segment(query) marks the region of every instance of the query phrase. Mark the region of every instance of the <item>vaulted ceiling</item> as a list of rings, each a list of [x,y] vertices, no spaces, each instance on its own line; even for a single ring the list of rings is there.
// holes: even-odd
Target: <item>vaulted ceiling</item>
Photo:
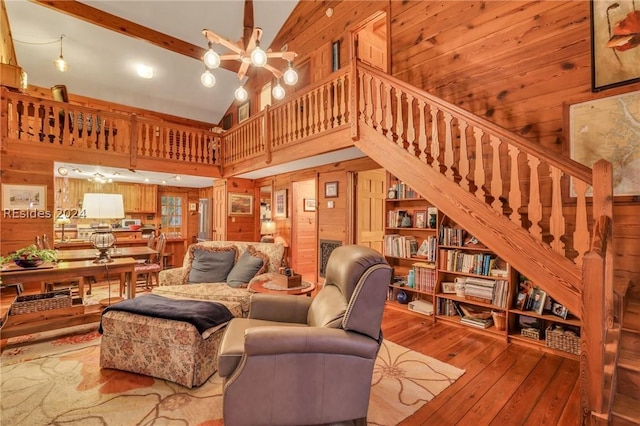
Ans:
[[[232,71],[221,69],[213,71],[218,83],[212,88],[204,88],[199,79],[205,67],[200,59],[208,45],[201,31],[206,28],[237,42],[242,36],[244,2],[240,0],[230,1],[164,1],[146,0],[61,2],[16,0],[7,0],[6,6],[18,63],[28,74],[29,84],[46,87],[64,83],[70,93],[217,124],[234,99],[232,94],[238,85],[237,75]],[[297,0],[256,0],[253,5],[255,25],[263,29],[262,48],[268,47],[297,4]],[[62,73],[55,69],[53,62],[60,54],[59,37],[63,34],[63,55],[69,64],[69,71]],[[138,77],[135,66],[140,63],[154,67],[154,77],[148,80]],[[280,50],[281,46],[273,46],[273,50]],[[227,68],[235,68],[231,62]]]

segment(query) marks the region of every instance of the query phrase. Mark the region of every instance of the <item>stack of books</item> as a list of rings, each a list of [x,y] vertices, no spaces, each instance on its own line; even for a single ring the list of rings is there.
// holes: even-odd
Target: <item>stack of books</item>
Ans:
[[[481,328],[487,328],[493,325],[493,319],[490,317],[485,319],[473,317],[463,316],[460,321],[461,323],[469,325],[474,327]]]

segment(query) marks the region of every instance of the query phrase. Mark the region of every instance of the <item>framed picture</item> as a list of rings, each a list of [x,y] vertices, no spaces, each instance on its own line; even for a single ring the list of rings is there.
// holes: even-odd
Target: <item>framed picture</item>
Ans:
[[[451,294],[455,293],[455,283],[453,282],[442,282],[442,292],[444,293]]]
[[[231,128],[232,126],[232,120],[233,118],[231,112],[223,117],[221,124],[223,130],[227,130]]]
[[[338,184],[337,180],[332,182],[326,182],[325,185],[325,198],[334,198],[338,197]]]
[[[332,44],[332,72],[338,71],[340,67],[340,44],[339,39],[338,41],[334,41]]]
[[[551,312],[555,315],[560,317],[567,320],[568,312],[567,308],[560,304],[556,302],[555,301],[552,305]]]
[[[637,13],[634,8],[634,0],[591,0],[591,33],[592,47],[591,52],[592,68],[592,91],[594,92],[631,83],[640,81],[640,48],[636,45],[633,28],[637,23]]]
[[[546,292],[538,288],[534,288],[529,296],[528,306],[528,310],[532,311],[540,315],[541,315],[544,309],[546,298],[547,297]]]
[[[637,160],[637,156],[631,154],[638,146],[636,131],[637,123],[640,118],[640,90],[623,94],[569,105],[567,110],[569,123],[568,127],[569,155],[571,159],[590,167],[598,160],[602,158],[612,163],[613,169],[614,196],[640,196],[640,164]],[[570,187],[567,195],[574,198],[576,194],[573,178],[568,183]],[[590,188],[586,195],[593,196]],[[624,201],[622,198],[615,201]]]
[[[239,106],[238,107],[238,123],[241,123],[249,118],[250,114],[250,102],[245,102],[245,103]]]
[[[189,211],[196,211],[197,209],[197,204],[192,202],[190,202],[189,205]]]
[[[419,228],[425,228],[426,226],[426,211],[415,211],[414,216],[414,227]]]
[[[46,195],[47,185],[24,185],[2,184],[2,209],[5,210],[11,209],[24,210],[46,210]]]
[[[526,303],[528,298],[528,296],[526,292],[519,292],[516,298],[515,305],[515,309],[521,310],[525,310]]]
[[[303,199],[303,211],[307,212],[311,212],[316,210],[316,200],[314,199]]]
[[[253,195],[247,194],[229,193],[228,200],[228,214],[231,216],[248,216],[253,215]]]
[[[275,191],[274,195],[275,205],[274,218],[287,218],[287,190],[285,189]]]

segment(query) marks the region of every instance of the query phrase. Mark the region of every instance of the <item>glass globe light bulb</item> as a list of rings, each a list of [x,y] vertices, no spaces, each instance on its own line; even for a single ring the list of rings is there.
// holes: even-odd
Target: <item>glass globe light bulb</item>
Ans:
[[[217,52],[210,48],[205,54],[203,58],[205,65],[210,69],[214,69],[218,68],[221,62],[220,56],[219,56]]]
[[[246,100],[248,98],[248,94],[246,90],[243,86],[241,86],[237,88],[234,94],[236,99],[241,102]]]
[[[54,60],[54,63],[57,70],[61,72],[66,72],[68,69],[68,64],[64,59],[62,55],[60,55],[58,59]]]
[[[276,100],[280,100],[284,98],[285,96],[285,91],[283,87],[281,85],[279,81],[276,85],[272,90],[272,94],[273,96]]]
[[[295,71],[290,63],[288,69],[284,72],[283,77],[285,84],[290,85],[294,85],[297,83],[298,79],[298,75],[296,71]]]
[[[201,82],[205,87],[210,88],[214,86],[216,82],[215,76],[207,69],[206,71],[202,73],[201,78]]]
[[[255,48],[251,53],[251,62],[254,66],[259,67],[263,67],[266,65],[267,61],[267,56],[265,52],[261,49],[259,45],[255,47]]]

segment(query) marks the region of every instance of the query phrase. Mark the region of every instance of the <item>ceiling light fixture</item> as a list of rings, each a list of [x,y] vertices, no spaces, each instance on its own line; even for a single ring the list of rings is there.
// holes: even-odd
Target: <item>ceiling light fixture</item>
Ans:
[[[147,79],[151,79],[153,77],[154,73],[154,69],[150,66],[149,66],[142,64],[138,64],[136,68],[137,73],[139,77]]]
[[[68,169],[66,167],[62,166],[58,168],[58,171],[59,175],[63,176],[67,176],[68,172]]]
[[[209,50],[203,55],[203,60],[207,69],[201,76],[201,82],[206,87],[212,87],[216,83],[206,74],[211,74],[210,70],[218,68],[222,61],[229,60],[239,61],[240,65],[237,74],[238,80],[242,82],[250,65],[260,68],[264,68],[271,72],[277,79],[283,78],[284,82],[289,85],[296,84],[298,76],[292,65],[292,61],[298,56],[296,52],[286,50],[278,52],[274,52],[270,49],[266,51],[260,47],[260,40],[263,33],[262,29],[253,25],[253,1],[246,1],[244,13],[244,32],[243,37],[239,42],[235,43],[220,36],[210,30],[204,29],[203,33],[208,42]],[[268,63],[271,58],[282,59],[288,61],[288,69],[284,73]],[[241,82],[240,87],[235,91],[236,99],[241,102],[247,99],[248,95]],[[219,44],[233,53],[220,55],[212,49],[214,44]],[[284,98],[284,88],[280,87],[281,91]]]
[[[63,33],[60,37],[60,54],[59,56],[54,62],[56,69],[61,72],[66,72],[68,69],[68,63],[64,60],[62,52],[62,40],[65,36]]]

